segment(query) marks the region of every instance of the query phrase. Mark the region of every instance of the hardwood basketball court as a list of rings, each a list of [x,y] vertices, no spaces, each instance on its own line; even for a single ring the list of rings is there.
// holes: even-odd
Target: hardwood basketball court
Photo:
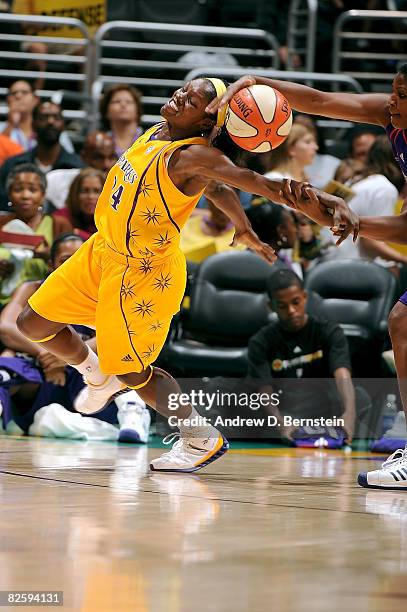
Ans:
[[[388,612],[405,610],[407,598],[407,493],[366,490],[356,484],[357,471],[376,468],[384,458],[365,453],[257,447],[240,449],[237,443],[227,455],[196,475],[151,474],[148,470],[148,460],[162,452],[159,448],[30,438],[0,437],[0,489],[2,502],[0,590],[48,590],[65,592],[63,610],[162,612],[222,612],[305,611]]]

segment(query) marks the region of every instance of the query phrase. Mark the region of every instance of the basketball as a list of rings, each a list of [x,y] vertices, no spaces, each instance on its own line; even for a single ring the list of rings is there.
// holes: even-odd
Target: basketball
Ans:
[[[238,91],[230,102],[225,122],[227,131],[233,141],[240,147],[254,153],[264,153],[276,148],[283,143],[290,131],[292,124],[292,110],[287,100],[278,90],[266,85],[253,85]]]

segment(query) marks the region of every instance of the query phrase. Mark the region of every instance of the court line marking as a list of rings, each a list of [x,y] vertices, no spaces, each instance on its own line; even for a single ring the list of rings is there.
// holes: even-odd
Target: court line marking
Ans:
[[[379,518],[380,515],[378,515],[364,511],[345,510],[304,506],[292,505],[273,503],[265,503],[250,501],[232,499],[215,497],[206,498],[202,496],[187,495],[183,494],[177,496],[194,499],[207,499],[220,502],[226,502],[239,504],[252,505],[264,507],[272,507],[291,508],[303,510],[315,510],[325,512],[333,512],[349,514],[356,514],[366,516]],[[109,489],[112,488],[108,485],[98,484],[51,478],[13,472],[5,470],[0,470],[0,474],[10,475],[34,479],[75,485]],[[164,492],[147,490],[140,488],[136,491],[139,492],[148,493],[171,496]],[[129,490],[123,489],[124,492],[131,493]]]

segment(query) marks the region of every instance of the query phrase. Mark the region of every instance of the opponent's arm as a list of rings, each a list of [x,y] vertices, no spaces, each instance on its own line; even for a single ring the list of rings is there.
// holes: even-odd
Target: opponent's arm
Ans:
[[[389,94],[362,94],[325,92],[300,84],[287,81],[281,81],[259,76],[248,75],[241,78],[231,85],[221,99],[215,98],[206,109],[208,113],[214,114],[218,107],[227,104],[238,91],[246,87],[256,84],[262,84],[270,86],[281,92],[287,99],[293,109],[301,112],[358,122],[372,123],[384,126],[389,125],[390,117],[388,109]]]
[[[360,217],[360,228],[359,232],[360,236],[371,239],[400,244],[407,244],[407,211],[397,216],[365,217]]]

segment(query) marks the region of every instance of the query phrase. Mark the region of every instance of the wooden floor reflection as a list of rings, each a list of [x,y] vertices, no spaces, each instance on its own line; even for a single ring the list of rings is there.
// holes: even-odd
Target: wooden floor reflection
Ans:
[[[375,469],[378,459],[367,453],[346,454],[334,451],[276,450],[235,450],[197,475],[149,474],[147,460],[163,451],[145,447],[26,438],[22,439],[0,437],[0,492],[1,496],[0,549],[0,590],[63,590],[64,610],[162,612],[228,612],[303,611],[390,612],[407,608],[407,494],[360,489],[354,477],[361,469]]]

